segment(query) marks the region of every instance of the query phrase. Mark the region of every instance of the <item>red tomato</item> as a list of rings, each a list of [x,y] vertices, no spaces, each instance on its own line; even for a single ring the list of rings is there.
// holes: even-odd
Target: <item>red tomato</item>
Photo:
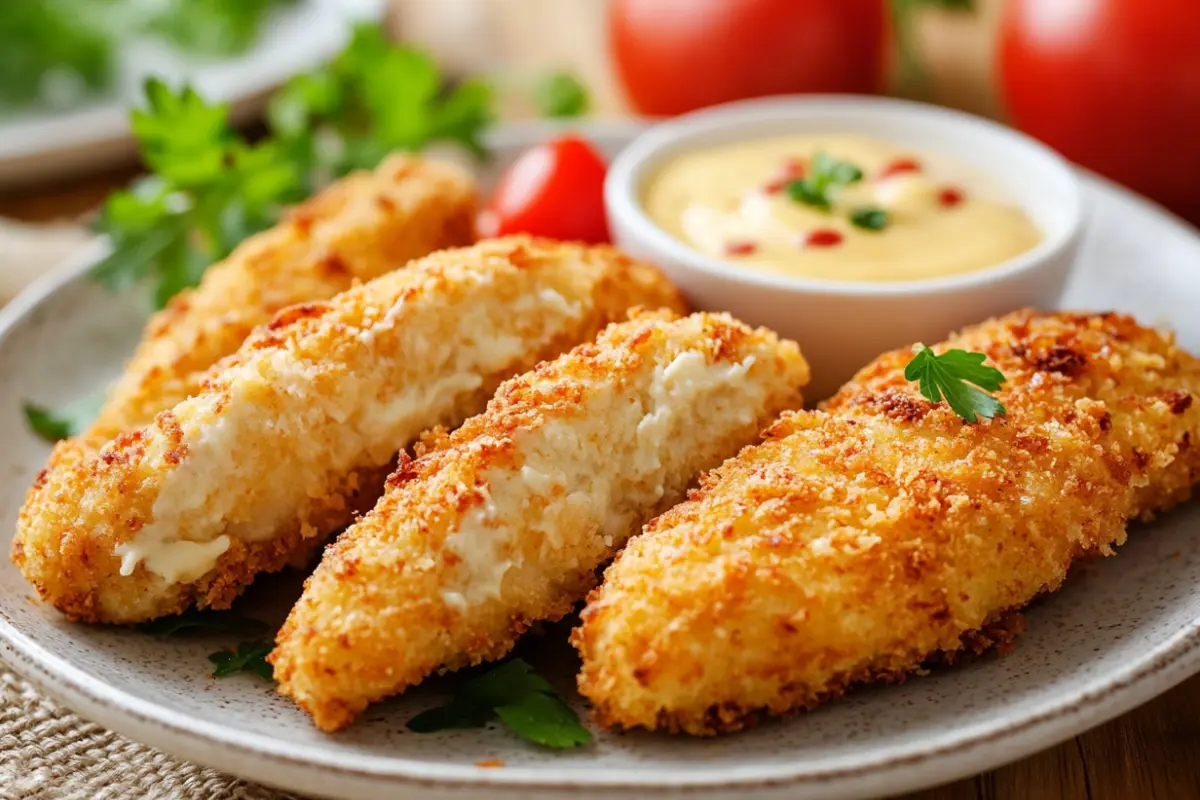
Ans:
[[[1011,117],[1018,127],[1054,147],[1069,158],[1152,197],[1193,220],[1200,221],[1200,3],[1195,0],[1008,0],[1004,7],[1000,44],[1001,84]]]
[[[649,115],[674,115],[709,105],[750,97],[803,92],[868,93],[881,89],[887,56],[885,0],[609,0],[609,40],[618,73],[633,108]]]
[[[603,186],[607,168],[604,159],[588,141],[576,135],[568,134],[533,147],[522,154],[502,176],[480,220],[480,234],[486,237],[522,233],[598,244],[610,241],[603,197]]]

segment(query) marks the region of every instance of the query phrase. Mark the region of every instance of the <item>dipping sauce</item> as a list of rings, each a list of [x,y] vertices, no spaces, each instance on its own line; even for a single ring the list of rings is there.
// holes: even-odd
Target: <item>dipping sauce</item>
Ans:
[[[745,141],[683,153],[671,159],[642,187],[642,207],[659,226],[700,253],[765,272],[836,281],[901,281],[934,278],[985,269],[1035,247],[1044,236],[1022,208],[1007,202],[967,168],[897,147],[887,142],[856,135],[795,136]]]

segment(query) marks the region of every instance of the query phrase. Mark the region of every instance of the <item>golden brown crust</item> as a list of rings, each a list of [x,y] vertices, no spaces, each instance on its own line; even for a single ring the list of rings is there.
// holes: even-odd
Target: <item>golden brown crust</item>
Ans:
[[[198,288],[183,291],[147,323],[144,337],[93,426],[83,436],[89,447],[98,448],[121,432],[147,425],[159,413],[198,391],[204,373],[218,361],[236,350],[256,326],[268,322],[277,311],[294,304],[331,298],[359,281],[370,280],[436,250],[472,242],[476,200],[472,178],[460,167],[399,154],[388,159],[373,172],[352,173],[294,209],[276,227],[248,239],[225,260],[209,268]]]
[[[859,681],[906,674],[937,652],[954,653],[981,642],[963,635],[1059,586],[1072,562],[1085,553],[1110,554],[1125,538],[1126,520],[1148,516],[1186,498],[1200,476],[1200,454],[1190,443],[1200,432],[1200,362],[1175,347],[1171,337],[1140,326],[1127,316],[1021,312],[968,329],[942,346],[982,351],[1009,379],[998,396],[1009,411],[1005,417],[968,425],[943,404],[929,404],[902,376],[910,351],[891,352],[867,366],[820,411],[787,414],[766,432],[767,439],[711,473],[690,499],[651,522],[607,571],[603,585],[593,593],[573,640],[584,658],[579,684],[605,725],[672,729],[702,735],[737,729],[755,713],[780,714],[819,703]]]
[[[795,345],[761,329],[755,331],[724,315],[696,314],[680,320],[664,314],[641,314],[629,322],[610,326],[599,338],[502,385],[486,410],[450,435],[440,430],[426,437],[415,460],[402,459],[380,504],[329,548],[280,633],[273,659],[281,692],[294,698],[324,730],[346,726],[370,703],[405,689],[439,668],[456,668],[503,656],[532,622],[562,618],[596,583],[596,571],[652,513],[678,501],[695,474],[731,455],[782,409],[798,407],[808,370]]]
[[[133,622],[179,611],[192,603],[226,607],[258,571],[275,569],[317,547],[322,538],[347,524],[381,493],[385,468],[399,450],[429,425],[456,424],[482,409],[500,381],[584,340],[635,305],[683,306],[676,289],[654,269],[634,262],[613,250],[518,237],[440,252],[338,296],[319,310],[282,311],[275,324],[264,326],[208,376],[198,394],[159,414],[150,425],[122,434],[95,453],[79,442],[61,444],[49,469],[34,483],[21,514],[12,557],[41,594],[70,616],[88,621]],[[226,534],[232,541],[213,569],[193,579],[166,580],[139,559],[131,574],[122,576],[116,548],[158,540],[211,543]]]

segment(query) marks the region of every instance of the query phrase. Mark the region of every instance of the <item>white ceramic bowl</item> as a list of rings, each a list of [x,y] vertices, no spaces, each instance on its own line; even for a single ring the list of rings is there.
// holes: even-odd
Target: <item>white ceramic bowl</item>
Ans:
[[[629,253],[660,265],[698,308],[728,311],[747,322],[767,326],[799,342],[814,371],[808,395],[812,400],[827,396],[859,368],[884,351],[918,341],[937,342],[959,327],[1024,306],[1054,307],[1076,257],[1083,218],[1080,186],[1075,171],[1054,152],[1018,132],[978,117],[918,103],[873,97],[810,96],[763,99],[730,104],[679,117],[651,128],[620,153],[610,167],[604,192],[614,241]],[[1033,249],[989,268],[951,277],[905,282],[838,282],[773,275],[730,264],[695,251],[656,225],[640,207],[641,186],[669,156],[688,150],[737,141],[781,135],[854,133],[874,137],[917,151],[941,155],[985,175],[994,188],[1023,207],[1045,235],[1043,241]]]

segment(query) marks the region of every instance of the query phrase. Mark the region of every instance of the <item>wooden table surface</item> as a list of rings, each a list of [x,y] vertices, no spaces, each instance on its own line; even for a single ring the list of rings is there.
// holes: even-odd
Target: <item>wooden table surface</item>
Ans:
[[[912,800],[1033,800],[1065,798],[1069,800],[1183,800],[1200,797],[1200,675],[1142,707],[1051,749],[996,770],[908,797]],[[16,192],[0,193],[0,215],[31,221],[44,221],[77,216],[95,207],[112,188],[125,184],[134,173],[128,168],[88,178]]]

